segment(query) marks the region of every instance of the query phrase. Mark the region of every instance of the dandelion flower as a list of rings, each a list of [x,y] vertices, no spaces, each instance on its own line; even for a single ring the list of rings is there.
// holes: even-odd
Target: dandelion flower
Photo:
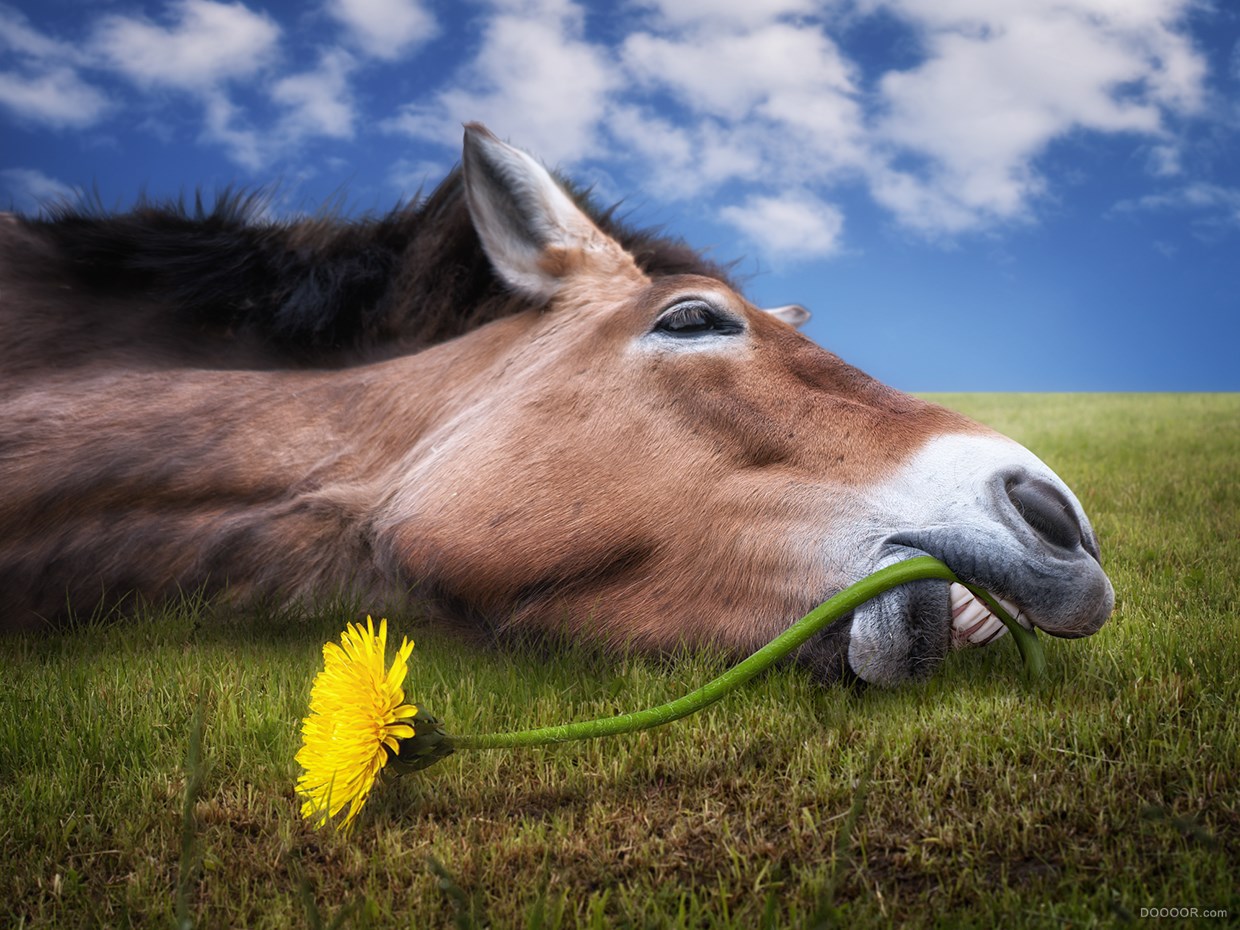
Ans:
[[[415,705],[405,703],[403,686],[413,643],[404,638],[390,669],[385,666],[387,619],[381,619],[377,637],[369,615],[365,627],[350,622],[339,643],[329,642],[323,647],[324,669],[315,676],[311,691],[309,716],[303,720],[303,745],[295,758],[304,771],[297,783],[297,792],[302,798],[302,815],[321,827],[348,805],[348,811],[338,829],[347,831],[370,793],[379,772],[399,748],[399,740],[414,737]]]

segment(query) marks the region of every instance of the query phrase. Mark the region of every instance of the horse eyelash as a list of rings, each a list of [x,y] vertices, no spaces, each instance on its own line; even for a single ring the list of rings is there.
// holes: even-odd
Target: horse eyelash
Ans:
[[[717,310],[706,301],[690,299],[679,302],[663,312],[656,321],[655,330],[674,336],[689,337],[706,333],[715,333],[730,335],[740,332],[743,328],[742,324]],[[686,332],[680,332],[668,326],[668,322],[683,322],[689,322],[690,326],[701,325],[702,328]],[[701,322],[691,319],[690,315],[699,317]]]

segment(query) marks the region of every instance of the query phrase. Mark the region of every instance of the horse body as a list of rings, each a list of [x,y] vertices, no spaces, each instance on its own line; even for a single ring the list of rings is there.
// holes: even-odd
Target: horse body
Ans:
[[[654,649],[708,644],[739,652],[755,647],[828,595],[885,563],[926,551],[1021,607],[1032,623],[1060,636],[1093,633],[1109,614],[1114,599],[1080,504],[1045,465],[1021,447],[964,417],[883,386],[806,340],[779,317],[749,305],[718,270],[678,244],[631,232],[573,199],[533,160],[476,126],[467,128],[464,167],[423,204],[363,228],[318,222],[268,227],[166,211],[117,219],[69,216],[1,224],[0,337],[9,356],[0,385],[0,626],[30,628],[113,596],[158,599],[200,587],[236,598],[300,599],[347,588],[375,603],[428,602],[463,626],[544,631]],[[953,640],[947,586],[923,581],[877,598],[804,649],[801,657],[826,679],[850,671],[875,682],[931,671]]]

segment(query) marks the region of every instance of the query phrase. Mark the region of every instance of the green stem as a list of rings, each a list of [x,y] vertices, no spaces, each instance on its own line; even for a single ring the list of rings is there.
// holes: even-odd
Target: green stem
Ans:
[[[655,707],[628,714],[510,733],[444,736],[445,749],[480,749],[526,747],[630,733],[662,725],[691,714],[717,701],[799,647],[830,623],[885,591],[911,581],[937,579],[953,582],[959,581],[946,565],[933,557],[923,556],[903,561],[879,570],[852,585],[814,609],[769,643],[712,681],[679,698]],[[1026,671],[1033,678],[1045,671],[1045,659],[1035,634],[1015,621],[987,593],[972,585],[964,585],[986,603],[988,607],[1012,632],[1024,660]]]
[[[1034,631],[1026,628],[1012,618],[987,591],[979,587],[960,582],[987,605],[988,609],[1004,623],[1012,634],[1023,660],[1026,675],[1032,681],[1040,678],[1046,673],[1046,662],[1044,653]]]

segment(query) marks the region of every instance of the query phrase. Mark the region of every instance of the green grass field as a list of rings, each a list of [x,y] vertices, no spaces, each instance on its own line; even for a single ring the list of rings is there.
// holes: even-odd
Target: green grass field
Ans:
[[[515,753],[461,753],[420,774],[379,786],[350,837],[310,830],[300,819],[293,791],[298,731],[323,641],[338,636],[345,616],[328,606],[314,617],[225,617],[190,603],[156,616],[54,636],[0,639],[0,927],[783,927],[878,926],[1079,927],[1185,922],[1142,918],[1142,908],[1196,908],[1204,925],[1235,925],[1240,909],[1240,395],[951,395],[937,398],[1028,444],[1074,488],[1095,523],[1118,598],[1115,616],[1093,639],[1044,642],[1051,673],[1038,688],[1025,685],[1012,641],[955,655],[932,681],[888,692],[825,690],[788,668],[766,675],[712,709],[661,730],[606,741]],[[461,732],[513,729],[635,709],[678,695],[722,669],[712,657],[653,660],[470,652],[419,630],[415,617],[392,617],[393,630],[415,636],[416,700]]]

